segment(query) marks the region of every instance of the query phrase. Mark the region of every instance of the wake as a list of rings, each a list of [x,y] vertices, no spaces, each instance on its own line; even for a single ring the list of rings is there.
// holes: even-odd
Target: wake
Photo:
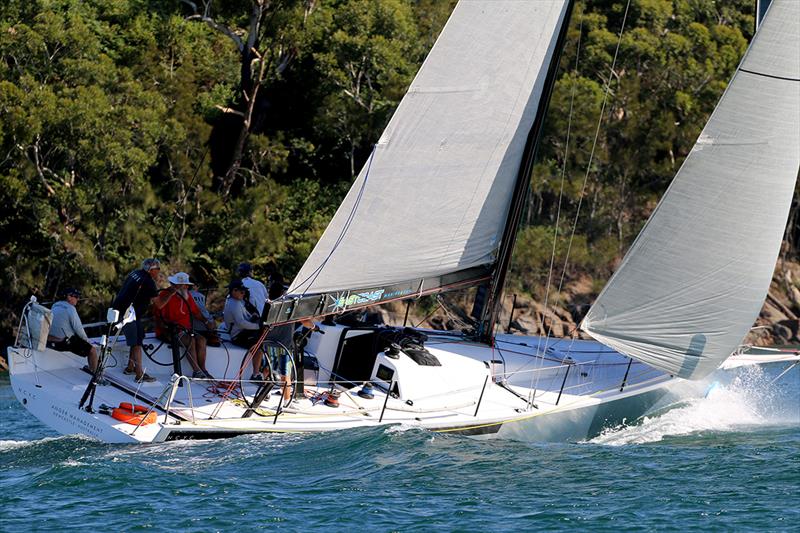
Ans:
[[[735,373],[721,376],[728,379],[729,383],[712,382],[705,388],[705,394],[693,397],[684,397],[649,416],[645,416],[634,424],[610,428],[588,442],[615,446],[658,442],[669,437],[708,433],[742,431],[766,427],[800,425],[799,380],[797,375],[784,377],[785,382],[770,383],[772,376],[758,366],[738,369]]]
[[[73,435],[71,436],[45,437],[40,439],[28,440],[0,440],[0,452],[17,449],[30,447],[45,444],[52,442],[60,441],[77,438],[81,437]]]

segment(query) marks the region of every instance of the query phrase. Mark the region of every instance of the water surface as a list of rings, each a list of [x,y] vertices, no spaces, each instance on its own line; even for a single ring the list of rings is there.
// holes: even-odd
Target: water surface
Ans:
[[[405,428],[372,429],[316,435],[258,435],[215,441],[174,442],[150,445],[107,445],[76,437],[60,437],[30,417],[14,397],[6,375],[0,375],[0,528],[4,531],[113,530],[246,531],[259,529],[405,531],[456,530],[683,530],[796,531],[800,520],[800,372],[796,368],[775,384],[768,384],[784,367],[775,365],[763,371],[746,369],[712,390],[707,398],[674,402],[631,426],[613,429],[587,443],[529,444],[506,441],[481,441]]]

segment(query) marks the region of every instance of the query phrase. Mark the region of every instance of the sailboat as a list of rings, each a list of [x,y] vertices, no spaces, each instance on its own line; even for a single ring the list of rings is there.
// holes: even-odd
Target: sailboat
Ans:
[[[678,381],[703,379],[735,351],[756,318],[767,291],[784,230],[800,162],[800,1],[774,0],[720,102],[660,203],[580,326],[593,340],[555,339],[494,334],[501,295],[546,110],[574,1],[463,0],[458,4],[333,219],[283,297],[271,303],[264,317],[273,326],[314,318],[318,327],[307,332],[304,358],[295,357],[288,403],[285,382],[242,381],[242,368],[262,352],[227,346],[209,350],[208,369],[217,380],[193,379],[186,359],[150,336],[147,350],[155,383],[134,384],[120,372],[128,350],[114,342],[116,316],[109,316],[109,334],[100,340],[108,386],[81,370],[81,358],[43,348],[36,340],[46,328],[46,311],[31,303],[18,345],[9,350],[12,386],[21,403],[40,420],[62,433],[80,433],[108,442],[150,442],[271,432],[316,432],[399,424],[439,432],[534,441],[586,439],[606,428],[641,416]],[[472,334],[397,328],[334,320],[343,313],[389,302],[475,286],[481,286],[477,330]],[[123,404],[132,404],[126,421],[115,415]]]

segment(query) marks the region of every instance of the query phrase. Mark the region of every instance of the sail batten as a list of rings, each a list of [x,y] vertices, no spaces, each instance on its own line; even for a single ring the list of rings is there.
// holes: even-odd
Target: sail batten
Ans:
[[[548,69],[557,54],[557,38],[566,19],[569,0],[539,0],[531,3],[514,0],[472,0],[459,2],[336,214],[289,288],[289,299],[307,298],[313,295],[337,295],[370,287],[376,291],[395,285],[410,286],[415,279],[431,283],[455,273],[490,269],[495,263],[528,136],[545,90]]]
[[[683,378],[699,378],[716,369],[738,346],[754,322],[766,296],[784,232],[800,162],[800,34],[800,1],[775,0],[720,102],[674,180],[619,267],[583,321],[581,328],[605,345]]]

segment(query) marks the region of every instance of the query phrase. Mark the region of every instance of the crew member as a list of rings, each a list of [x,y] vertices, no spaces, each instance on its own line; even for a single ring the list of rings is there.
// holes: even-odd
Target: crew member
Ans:
[[[248,300],[255,307],[260,317],[263,312],[264,307],[267,297],[267,289],[263,283],[251,277],[252,271],[252,267],[250,263],[244,262],[238,265],[237,270],[237,274],[245,288],[249,291]]]
[[[249,349],[257,343],[261,334],[260,320],[257,313],[249,311],[244,303],[246,289],[241,280],[235,279],[228,285],[229,295],[226,301],[223,314],[225,323],[228,327],[232,344]],[[262,380],[261,371],[261,357],[254,355],[252,360],[253,368],[253,374],[250,380]]]
[[[125,325],[122,329],[126,339],[126,343],[130,349],[128,362],[124,374],[134,374],[137,382],[152,382],[156,379],[145,373],[142,364],[142,347],[145,333],[142,320],[149,308],[153,299],[158,293],[156,282],[160,273],[160,263],[158,259],[149,258],[142,261],[142,268],[129,273],[111,306],[119,312],[121,317],[131,305],[135,313],[135,320]]]
[[[77,311],[76,306],[81,295],[80,291],[75,288],[68,288],[62,293],[63,299],[56,302],[52,307],[52,322],[47,342],[48,347],[57,351],[68,352],[87,358],[89,364],[83,368],[95,373],[98,363],[96,348],[90,342]]]
[[[206,367],[206,340],[204,336],[194,333],[192,329],[192,319],[203,320],[203,315],[189,292],[191,282],[188,274],[179,272],[169,277],[170,287],[161,291],[155,302],[156,307],[161,318],[167,325],[175,330],[177,340],[187,348],[188,359],[193,369],[193,378],[213,379]],[[203,324],[210,329],[215,328],[214,320],[208,320]]]

